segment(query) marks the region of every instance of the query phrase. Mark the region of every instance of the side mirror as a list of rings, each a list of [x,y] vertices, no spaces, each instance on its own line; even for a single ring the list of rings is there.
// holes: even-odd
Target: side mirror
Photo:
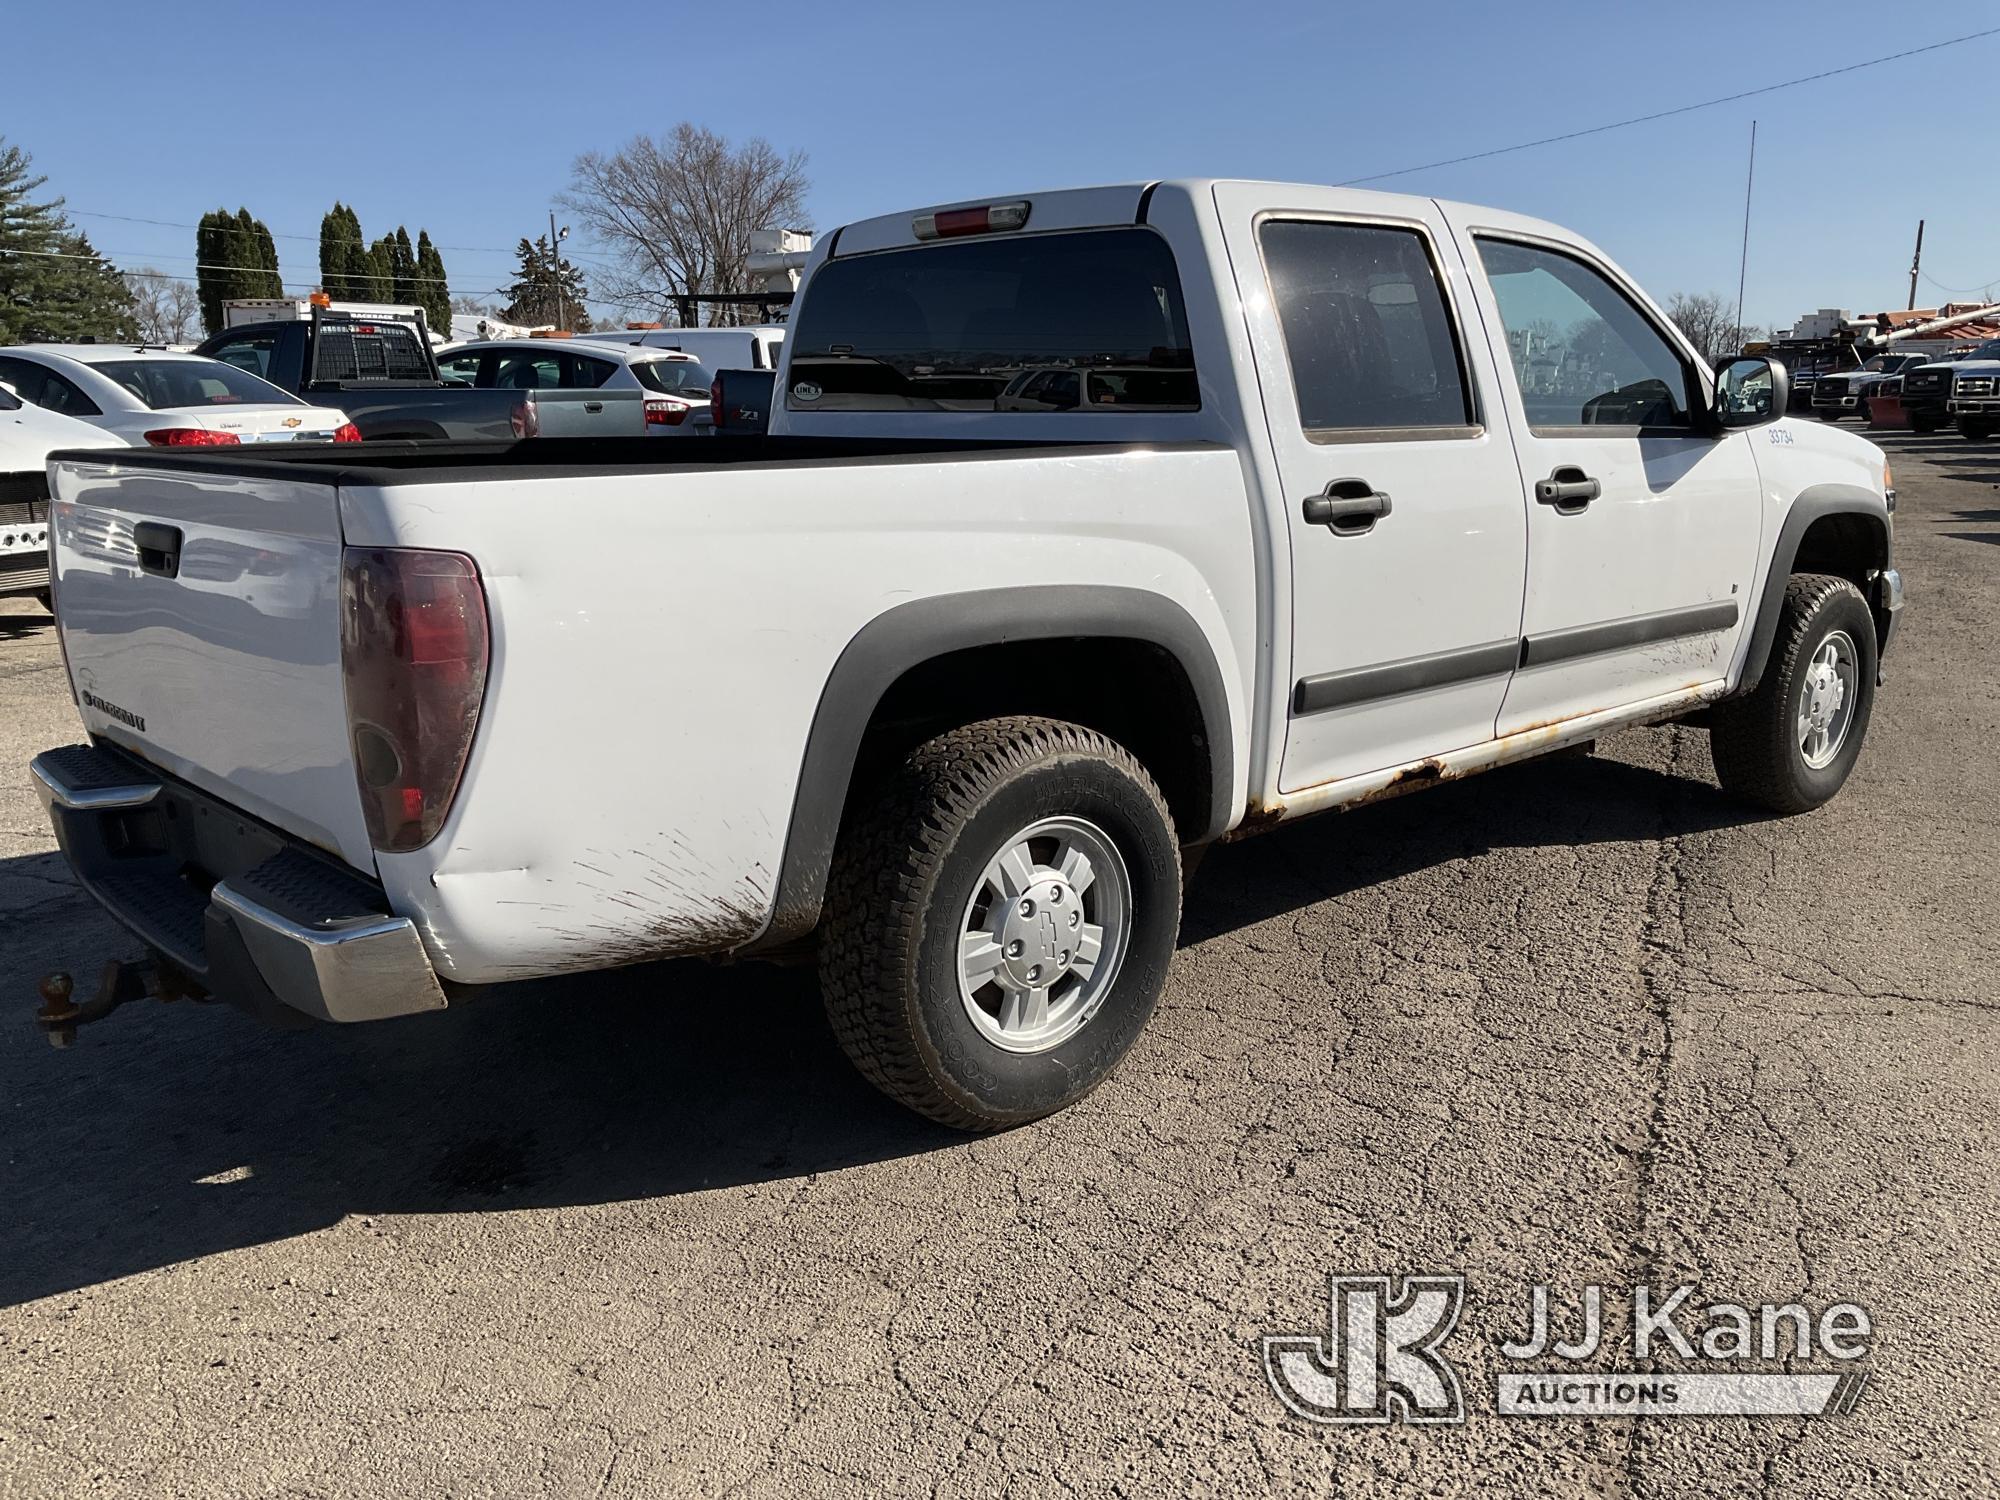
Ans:
[[[1763,425],[1785,415],[1789,403],[1790,377],[1783,363],[1759,355],[1731,360],[1717,371],[1716,390],[1711,416],[1712,424],[1717,433]]]

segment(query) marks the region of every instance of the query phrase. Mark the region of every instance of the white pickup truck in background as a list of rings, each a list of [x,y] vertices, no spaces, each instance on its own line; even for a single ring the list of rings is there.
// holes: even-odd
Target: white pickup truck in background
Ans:
[[[142,984],[343,1022],[438,1008],[481,985],[688,954],[816,953],[835,1033],[866,1076],[914,1109],[964,1128],[1002,1128],[1072,1103],[1116,1066],[1153,1010],[1176,945],[1184,862],[1208,843],[1583,742],[1617,726],[1704,715],[1724,787],[1780,812],[1810,809],[1838,791],[1860,751],[1902,589],[1891,559],[1893,492],[1881,450],[1851,432],[1789,419],[1783,367],[1748,358],[1715,373],[1601,251],[1556,226],[1482,208],[1342,189],[1203,180],[1062,191],[872,219],[821,237],[787,334],[768,437],[204,454],[66,454],[52,463],[57,613],[89,743],[45,752],[34,767],[68,860],[152,954]],[[58,1028],[124,997],[109,991],[83,1007],[50,1003]]]

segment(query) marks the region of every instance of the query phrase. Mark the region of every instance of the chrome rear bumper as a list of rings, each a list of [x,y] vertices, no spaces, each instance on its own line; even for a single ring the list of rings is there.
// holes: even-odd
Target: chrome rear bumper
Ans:
[[[315,1020],[362,1022],[445,1007],[445,997],[412,921],[392,914],[375,883],[129,756],[99,746],[79,745],[44,752],[33,760],[30,771],[65,856],[85,888],[123,925],[216,997],[267,1014],[275,1006]]]

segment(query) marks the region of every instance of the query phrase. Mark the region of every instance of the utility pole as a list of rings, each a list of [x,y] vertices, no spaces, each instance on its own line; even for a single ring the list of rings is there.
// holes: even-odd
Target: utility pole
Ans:
[[[1921,258],[1925,221],[1921,218],[1917,229],[1915,249],[1910,274],[1909,297],[1906,310],[1914,310]]]
[[[1747,270],[1747,253],[1749,234],[1752,190],[1754,183],[1754,169],[1757,121],[1753,119],[1750,136],[1749,165],[1747,174],[1742,244],[1739,266],[1739,284],[1734,335],[1735,346],[1739,353],[1742,347],[1743,310]]]
[[[552,209],[549,215],[549,255],[548,272],[550,277],[558,331],[567,331],[567,319],[566,304],[560,271],[559,245],[570,234],[569,226],[564,226],[558,231]]]

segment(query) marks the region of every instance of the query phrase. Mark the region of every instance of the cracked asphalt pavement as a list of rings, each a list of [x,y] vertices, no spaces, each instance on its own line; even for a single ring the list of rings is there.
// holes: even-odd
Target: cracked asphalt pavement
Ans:
[[[875,1095],[840,1058],[804,971],[676,965],[510,988],[441,1014],[369,1027],[272,1034],[222,1007],[135,1005],[54,1053],[30,1023],[35,979],[58,966],[85,976],[132,947],[70,882],[26,785],[29,754],[79,736],[52,629],[31,603],[0,616],[0,1104],[0,1492],[10,1495],[992,1495],[1103,1494],[1963,1495],[2000,1486],[2000,995],[2000,801],[2000,450],[1951,437],[1888,436],[1902,492],[1897,551],[1913,595],[1866,749],[1844,795],[1812,816],[1773,821],[1720,796],[1700,728],[1625,732],[1586,757],[1523,766],[1217,850],[1200,873],[1162,1009],[1121,1072],[1080,1107],[1026,1130],[969,1140],[923,1124]],[[1495,1343],[1522,1330],[1528,1287],[1692,1283],[1704,1300],[1860,1302],[1876,1325],[1867,1388],[1852,1415],[1821,1420],[1499,1418]],[[1467,1307],[1449,1344],[1472,1408],[1462,1427],[1323,1427],[1286,1415],[1259,1369],[1260,1334],[1324,1330],[1328,1272],[1463,1272]]]

